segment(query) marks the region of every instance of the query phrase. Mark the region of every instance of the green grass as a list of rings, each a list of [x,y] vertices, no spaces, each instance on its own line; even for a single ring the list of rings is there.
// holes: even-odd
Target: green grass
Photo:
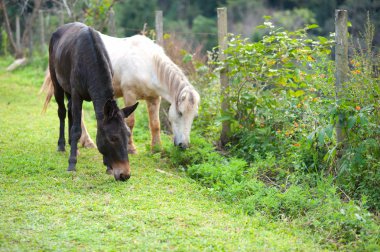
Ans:
[[[317,240],[290,222],[275,222],[261,215],[247,216],[234,206],[219,201],[204,188],[173,167],[158,154],[151,154],[146,147],[149,142],[148,124],[146,118],[145,105],[138,108],[136,132],[135,138],[139,153],[130,157],[132,176],[128,182],[116,182],[113,177],[106,174],[101,156],[96,149],[80,149],[76,173],[67,173],[68,153],[60,153],[56,151],[58,135],[58,119],[56,111],[56,104],[52,102],[46,114],[41,114],[44,97],[37,94],[43,80],[44,68],[43,64],[27,66],[12,73],[5,72],[4,67],[11,63],[11,59],[0,59],[0,231],[0,251],[47,251],[51,250],[68,251],[84,250],[89,251],[237,251],[321,251]],[[91,104],[86,104],[86,120],[91,136],[95,138],[95,123]],[[170,137],[163,137],[165,141],[170,141]],[[163,170],[168,173],[157,172],[157,169]]]

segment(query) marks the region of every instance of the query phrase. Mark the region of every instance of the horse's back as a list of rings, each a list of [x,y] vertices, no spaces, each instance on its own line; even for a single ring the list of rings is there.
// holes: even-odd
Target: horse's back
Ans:
[[[157,91],[158,85],[154,70],[153,58],[155,54],[164,54],[163,49],[152,41],[151,39],[141,35],[135,35],[131,37],[123,38],[116,38],[104,35],[101,36],[104,43],[112,63],[113,71],[114,69],[113,84],[116,96],[123,96],[122,90],[126,90],[123,93],[134,96],[138,99],[145,99],[148,97],[156,97],[160,95]]]
[[[77,41],[78,34],[86,27],[79,23],[71,23],[62,26],[57,29],[52,35],[50,40],[49,49],[49,65],[50,71],[53,76],[57,80],[59,84],[67,93],[71,93],[70,78],[73,67],[75,63],[72,56],[76,54],[76,48],[75,44]]]
[[[58,83],[67,93],[71,93],[72,85],[76,84],[76,90],[79,92],[83,99],[90,100],[90,94],[88,93],[89,85],[96,79],[101,82],[110,84],[112,69],[108,55],[98,33],[91,28],[81,23],[76,22],[63,25],[54,32],[50,41],[49,50],[49,66],[51,74],[55,76]]]

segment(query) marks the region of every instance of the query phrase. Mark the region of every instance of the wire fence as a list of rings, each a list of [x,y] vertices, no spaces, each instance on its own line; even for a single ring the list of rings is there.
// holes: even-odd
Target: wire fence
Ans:
[[[61,25],[67,22],[71,22],[75,20],[81,22],[86,22],[85,17],[80,17],[68,16],[65,11],[58,9],[47,9],[45,10],[40,10],[39,15],[40,13],[39,20],[34,21],[32,36],[29,47],[29,53],[32,54],[36,49],[41,51],[42,53],[46,52],[47,45],[51,34]],[[206,32],[182,31],[178,29],[164,29],[164,34],[169,34],[177,39],[188,41],[192,48],[193,49],[201,45],[206,45],[207,49],[217,46],[217,42],[218,32]],[[364,44],[363,39],[355,38],[350,41],[349,48],[350,52],[360,50],[363,52],[371,51],[376,53],[380,51],[374,44],[370,50],[362,45]],[[116,36],[121,34],[116,34],[116,30],[113,9],[112,11],[112,17],[110,13],[106,19],[106,24],[103,26],[109,31],[113,31],[108,35]],[[143,23],[140,27],[117,27],[122,31],[135,34],[139,34],[143,33]],[[147,33],[147,35],[155,39],[154,35],[154,27],[150,27],[151,34]],[[27,22],[27,17],[21,18],[21,22]],[[16,37],[20,37],[20,34],[17,34]]]

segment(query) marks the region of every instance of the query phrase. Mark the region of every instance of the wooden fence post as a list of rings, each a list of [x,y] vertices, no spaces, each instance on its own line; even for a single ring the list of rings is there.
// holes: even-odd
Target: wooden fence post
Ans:
[[[21,37],[20,33],[21,35],[20,26],[20,19],[18,15],[16,15],[16,45],[19,51],[21,51]]]
[[[65,11],[61,10],[59,12],[59,24],[61,27],[64,23],[64,12]]]
[[[41,10],[39,10],[40,27],[40,38],[41,48],[40,48],[42,53],[44,53],[46,48],[45,47],[45,37],[44,20],[43,11]]]
[[[163,32],[163,12],[161,11],[156,11],[155,20],[156,38],[156,43],[161,46],[164,47]]]
[[[109,34],[112,36],[116,36],[116,30],[115,17],[115,13],[112,7],[109,12]]]
[[[227,49],[227,8],[223,7],[217,9],[218,24],[218,32],[219,54],[219,60],[221,61],[225,60],[226,57],[223,51]],[[228,70],[226,65],[220,72],[221,96],[221,111],[222,115],[229,111],[229,99],[228,90],[229,82],[227,74]],[[222,129],[220,137],[220,142],[223,147],[229,142],[230,134],[230,121],[226,120],[222,122]]]
[[[335,50],[335,66],[336,68],[335,73],[336,83],[335,81],[336,94],[336,98],[338,105],[342,96],[342,92],[344,88],[344,84],[347,80],[348,72],[348,41],[347,14],[347,10],[335,10],[335,43],[336,41]],[[338,117],[338,121],[336,125],[336,129],[337,143],[339,147],[338,157],[342,156],[342,150],[344,149],[345,135],[343,128],[343,115],[339,113]]]
[[[160,104],[159,117],[160,121],[161,129],[169,134],[172,133],[171,124],[169,120],[168,114],[167,110],[168,112],[170,105],[166,100],[161,99]],[[159,10],[155,12],[155,23],[156,39],[156,43],[162,47],[163,48],[164,48],[163,29],[163,12]]]

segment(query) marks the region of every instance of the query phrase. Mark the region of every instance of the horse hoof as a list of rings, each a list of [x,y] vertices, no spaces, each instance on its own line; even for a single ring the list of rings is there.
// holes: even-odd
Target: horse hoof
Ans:
[[[58,146],[57,151],[60,152],[65,152],[65,147],[63,146]]]
[[[84,139],[81,138],[79,141],[80,144],[85,148],[96,148],[96,146],[94,142],[93,143],[92,139],[88,138]]]
[[[151,152],[154,153],[158,153],[162,151],[161,149],[161,145],[159,144],[154,144],[156,145],[151,145]]]
[[[95,143],[91,141],[92,142],[89,141],[87,142],[83,145],[85,148],[96,148],[96,147]]]
[[[75,165],[72,165],[70,164],[67,170],[68,172],[75,171],[76,171]]]

